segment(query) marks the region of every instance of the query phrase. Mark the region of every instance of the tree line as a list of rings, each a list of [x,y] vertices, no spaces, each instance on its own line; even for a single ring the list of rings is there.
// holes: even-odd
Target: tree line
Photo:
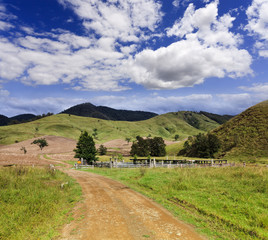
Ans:
[[[201,133],[196,136],[187,138],[189,139],[184,143],[183,149],[177,154],[191,157],[210,158],[214,158],[216,153],[218,152],[221,146],[220,140],[218,139],[216,135],[210,133],[208,134],[201,134]],[[160,157],[166,155],[166,145],[162,137],[146,138],[141,137],[137,136],[131,147],[130,153],[132,156],[147,157]],[[91,164],[98,160],[97,153],[104,156],[107,152],[107,148],[100,144],[100,147],[97,151],[93,137],[86,131],[82,131],[77,144],[76,149],[74,149],[75,154],[75,158],[83,159],[87,161],[88,164]]]

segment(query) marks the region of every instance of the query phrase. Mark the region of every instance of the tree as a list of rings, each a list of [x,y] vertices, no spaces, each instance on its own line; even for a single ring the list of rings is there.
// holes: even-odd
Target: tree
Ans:
[[[221,145],[220,141],[217,137],[217,136],[210,133],[206,135],[201,133],[199,134],[193,138],[188,138],[188,141],[185,142],[184,145],[183,149],[180,151],[178,155],[184,155],[190,157],[212,158],[213,158],[215,153],[218,152],[219,149]]]
[[[164,141],[162,137],[155,137],[152,139],[148,139],[150,146],[150,155],[153,156],[165,156],[166,154],[166,148],[165,150],[166,144],[165,145]]]
[[[138,142],[133,142],[130,153],[132,156],[137,155],[143,157],[145,157],[149,155],[154,156],[165,156],[166,154],[165,146],[166,146],[163,139],[160,137],[154,137],[152,140],[151,138],[143,139],[142,137],[138,136],[136,137],[137,141]]]
[[[179,135],[177,133],[174,137],[174,138],[176,142],[179,138]]]
[[[107,151],[107,149],[104,145],[100,145],[99,149],[98,150],[99,154],[102,155],[106,155]]]
[[[45,138],[42,138],[34,140],[31,144],[35,144],[39,146],[42,152],[42,149],[46,146],[48,146],[48,144]]]
[[[95,143],[92,137],[92,136],[89,135],[87,131],[82,131],[77,144],[76,149],[74,149],[75,154],[75,158],[79,158],[80,159],[82,158],[86,160],[88,164],[91,164],[98,160],[97,156],[96,158],[97,152],[97,151],[95,147]]]

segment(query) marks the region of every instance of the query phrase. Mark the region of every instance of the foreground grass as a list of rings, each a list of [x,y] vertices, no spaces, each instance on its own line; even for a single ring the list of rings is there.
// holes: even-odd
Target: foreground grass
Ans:
[[[198,231],[212,239],[268,239],[268,169],[264,167],[237,167],[233,168],[224,168],[168,169],[95,169],[90,171],[107,176],[120,181],[155,200],[163,205],[181,219],[196,226]]]
[[[58,235],[57,229],[63,224],[70,220],[67,215],[76,202],[80,199],[81,193],[80,186],[72,179],[62,172],[42,168],[19,167],[15,168],[0,168],[0,210],[1,214],[0,223],[0,240],[20,240],[52,239]],[[61,186],[64,182],[65,184]]]

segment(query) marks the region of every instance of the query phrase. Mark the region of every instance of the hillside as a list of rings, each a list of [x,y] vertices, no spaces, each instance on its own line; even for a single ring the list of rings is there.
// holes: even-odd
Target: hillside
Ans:
[[[17,115],[13,117],[9,118],[3,115],[0,115],[0,126],[5,126],[7,125],[20,123],[25,122],[31,121],[35,120],[37,116],[33,114],[19,114],[21,115]]]
[[[0,115],[0,126],[4,126],[8,125],[9,119],[9,118],[3,115]]]
[[[65,137],[77,140],[82,130],[86,130],[91,134],[93,133],[93,129],[97,129],[97,137],[96,142],[101,143],[115,139],[124,139],[127,137],[134,140],[137,135],[145,137],[150,136],[159,136],[169,140],[173,140],[175,135],[178,134],[180,141],[191,135],[195,135],[201,132],[211,130],[219,126],[219,124],[212,120],[196,113],[192,113],[192,116],[198,119],[199,123],[200,129],[195,128],[186,122],[183,118],[183,114],[178,112],[176,113],[169,113],[157,116],[147,120],[134,122],[104,120],[100,119],[62,114],[54,115],[31,122],[26,123],[0,127],[0,144],[9,144],[45,135],[51,135]]]
[[[69,114],[78,116],[89,117],[107,120],[122,121],[139,121],[149,119],[153,117],[157,116],[157,114],[150,112],[137,111],[121,110],[117,110],[112,108],[101,106],[96,106],[90,103],[84,103],[72,107],[60,113],[62,113]]]
[[[207,112],[204,111],[200,111],[199,113],[204,115],[220,124],[222,124],[228,121],[235,116],[229,115],[220,115]]]
[[[222,157],[224,155],[229,156],[252,157],[248,160],[254,161],[255,158],[264,157],[268,157],[268,101],[264,101],[246,110],[229,121],[219,127],[213,131],[219,138],[223,144],[221,152]]]

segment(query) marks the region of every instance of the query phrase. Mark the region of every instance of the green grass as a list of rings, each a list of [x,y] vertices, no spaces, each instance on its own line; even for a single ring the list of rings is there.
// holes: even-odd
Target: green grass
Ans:
[[[231,168],[206,168],[184,169],[179,168],[175,169],[95,169],[90,171],[107,176],[120,181],[140,192],[155,200],[164,206],[180,219],[196,226],[198,232],[208,236],[209,239],[241,239],[245,240],[250,239],[268,239],[268,169],[265,167],[233,167]]]
[[[226,154],[226,157],[237,159],[241,161],[258,162],[263,158],[268,158],[268,101],[264,101],[248,109],[242,113],[233,118],[213,131],[214,135],[215,133],[222,142],[222,147],[220,153],[221,156]]]
[[[110,121],[93,118],[73,116],[74,115],[60,114],[51,116],[32,122],[14,125],[0,127],[0,144],[11,144],[18,140],[18,142],[35,137],[39,137],[45,135],[61,136],[77,140],[79,138],[81,131],[86,130],[91,134],[93,133],[93,129],[97,128],[98,137],[96,140],[97,143],[101,143],[115,139],[124,139],[128,137],[134,140],[137,135],[146,137],[147,135],[163,137],[165,139],[173,140],[175,135],[178,134],[181,140],[191,135],[195,135],[202,132],[216,128],[219,124],[211,120],[204,116],[197,116],[203,129],[197,129],[187,123],[179,113],[168,113],[143,121],[134,122],[116,121]]]
[[[173,155],[177,156],[178,152],[183,148],[184,141],[176,143],[166,146],[166,151],[167,155],[171,156],[175,156]]]
[[[0,221],[0,240],[21,240],[52,239],[59,235],[58,229],[69,220],[68,214],[75,204],[81,197],[81,188],[76,182],[65,174],[59,171],[54,171],[47,168],[15,167],[17,168],[0,168],[0,210],[1,214]],[[61,184],[69,182],[62,187]]]

